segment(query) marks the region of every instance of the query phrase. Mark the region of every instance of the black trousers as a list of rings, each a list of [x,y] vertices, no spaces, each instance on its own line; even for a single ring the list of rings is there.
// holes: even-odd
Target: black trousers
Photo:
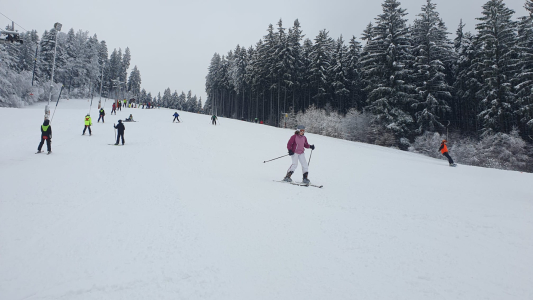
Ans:
[[[45,139],[42,137],[38,147],[38,151],[42,151],[41,150],[43,146],[45,141],[46,141],[47,149],[49,151],[51,151],[51,142],[49,138]]]
[[[104,115],[100,115],[98,121],[99,122],[101,118],[104,124],[105,123],[104,119]]]
[[[116,144],[120,143],[119,142],[120,137],[122,140],[122,142],[123,146],[125,142],[124,141],[124,135],[123,131],[121,134],[120,131],[117,135],[117,137]]]
[[[175,117],[173,121],[174,123],[177,119],[178,122],[180,122],[178,117]]]
[[[83,131],[83,133],[84,135],[88,127],[89,130],[89,133],[92,134],[91,129],[89,125],[85,125],[85,127]]]
[[[454,164],[454,161],[453,160],[448,153],[449,152],[446,152],[442,154],[448,159],[449,163],[450,164]]]
[[[216,120],[212,120],[212,125],[216,125]]]

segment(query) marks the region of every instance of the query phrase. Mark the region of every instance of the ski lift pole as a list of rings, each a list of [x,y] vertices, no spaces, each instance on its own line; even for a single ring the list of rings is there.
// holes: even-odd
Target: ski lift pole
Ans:
[[[446,140],[448,140],[448,128],[450,124],[450,122],[448,119],[448,123],[446,127],[446,132],[447,130],[446,135]]]
[[[36,48],[34,60],[33,72],[32,77],[32,85],[33,87],[34,83],[36,67],[38,52],[38,48],[39,48],[37,44]]]
[[[64,87],[62,84],[58,98],[56,102],[56,104],[52,117],[50,121],[50,125],[51,124],[57,108],[58,104],[61,94],[62,91]]]

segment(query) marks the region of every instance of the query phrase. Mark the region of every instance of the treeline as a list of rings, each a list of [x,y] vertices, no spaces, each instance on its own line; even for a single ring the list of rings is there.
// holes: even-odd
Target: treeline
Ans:
[[[107,45],[104,40],[99,41],[96,34],[92,36],[86,31],[70,29],[67,33],[58,32],[54,29],[44,32],[41,39],[36,30],[25,32],[20,34],[24,44],[7,43],[0,45],[1,60],[0,65],[0,106],[20,106],[40,100],[48,100],[53,61],[57,35],[57,45],[54,75],[54,87],[56,94],[60,85],[64,86],[64,97],[80,98],[91,97],[100,93],[101,82],[103,82],[102,93],[104,97],[119,98],[145,96],[141,100],[147,102],[151,101],[145,91],[141,91],[141,77],[140,72],[135,65],[128,77],[128,70],[130,66],[131,54],[128,47],[123,53],[121,49],[114,49],[109,57]],[[12,29],[8,25],[5,29]]]
[[[167,108],[183,110],[184,111],[199,113],[210,113],[205,111],[204,111],[201,97],[198,99],[197,95],[192,95],[192,92],[189,90],[186,96],[182,90],[181,94],[178,94],[177,91],[171,92],[170,88],[166,88],[162,97],[158,93],[157,103],[163,107]]]
[[[411,25],[407,23],[406,12],[397,0],[385,0],[382,5],[383,11],[364,31],[360,42],[355,36],[346,41],[341,37],[333,39],[326,30],[320,31],[313,41],[304,38],[300,23],[296,20],[291,28],[285,29],[280,19],[276,28],[271,24],[263,38],[247,49],[238,45],[226,55],[214,54],[206,78],[206,109],[223,116],[250,120],[256,117],[271,125],[280,126],[286,113],[305,111],[311,104],[328,112],[344,114],[353,108],[371,115],[374,123],[395,137],[397,145],[405,149],[415,137],[427,131],[432,132],[445,130],[449,123],[449,129],[464,133],[484,136],[500,132],[511,133],[515,127],[522,136],[529,135],[533,127],[532,101],[533,75],[533,0],[526,0],[524,15],[515,20],[515,12],[507,7],[502,0],[489,0],[482,8],[482,14],[477,20],[476,33],[464,32],[464,24],[460,22],[453,40],[433,1],[427,0]]]

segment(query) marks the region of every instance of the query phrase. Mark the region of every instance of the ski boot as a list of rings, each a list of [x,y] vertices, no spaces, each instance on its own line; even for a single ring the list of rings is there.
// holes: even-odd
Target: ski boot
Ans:
[[[288,182],[292,182],[292,179],[290,178],[293,173],[293,171],[289,171],[286,175],[284,179],[282,180]]]
[[[310,180],[306,177],[308,177],[308,172],[307,172],[303,174],[303,178],[302,183],[306,184],[307,185],[311,184],[310,183]]]
[[[43,151],[39,150],[34,154],[36,154],[43,153],[41,152]]]
[[[48,155],[52,153],[52,151],[48,151],[47,154]]]
[[[453,163],[448,165],[451,167],[455,167],[458,165],[454,163]]]

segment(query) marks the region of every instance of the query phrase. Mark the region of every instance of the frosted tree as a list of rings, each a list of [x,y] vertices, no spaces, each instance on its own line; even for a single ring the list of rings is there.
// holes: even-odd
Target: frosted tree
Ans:
[[[130,47],[126,47],[125,51],[120,64],[120,68],[119,75],[120,81],[125,82],[126,82],[127,78],[127,71],[129,68],[130,67],[131,55],[129,48]]]
[[[134,66],[134,68],[130,74],[128,82],[128,91],[132,93],[134,96],[138,96],[140,92],[141,82],[141,76],[137,66]]]
[[[49,81],[51,77],[52,70],[52,66],[54,54],[54,50],[56,41],[56,30],[52,28],[49,32],[45,31],[41,40],[40,45],[40,54],[39,52],[40,61],[39,68],[40,66],[40,71],[43,77],[42,80],[45,81]],[[59,44],[58,43],[56,58],[56,69],[58,69],[64,65],[66,61],[66,59],[63,47]]]
[[[427,0],[427,4],[422,6],[422,11],[415,20],[412,31],[413,49],[413,53],[415,57],[414,70],[414,74],[417,96],[412,106],[415,111],[416,120],[418,125],[417,133],[422,133],[425,131],[435,131],[444,127],[440,121],[441,117],[450,110],[447,101],[451,99],[451,88],[446,81],[446,77],[445,73],[446,69],[445,62],[452,58],[452,43],[448,38],[446,28],[436,9],[436,5],[431,0]]]
[[[329,36],[329,32],[324,29],[320,31],[316,38],[312,48],[312,52],[310,53],[311,65],[311,88],[314,89],[315,94],[313,98],[315,104],[319,107],[323,107],[327,103],[331,101],[331,96],[330,92],[332,77],[328,72],[331,71],[332,55],[334,47],[334,40]]]
[[[483,124],[483,134],[489,134],[499,132],[503,132],[508,133],[516,123],[516,118],[513,114],[516,107],[511,81],[515,73],[516,59],[514,48],[516,43],[516,22],[511,19],[515,11],[506,7],[502,0],[489,0],[483,7],[482,17],[476,19],[480,21],[476,26],[478,33],[477,38],[480,44],[481,50],[478,60],[478,65],[479,69],[482,73],[483,83],[482,87],[477,96],[480,100],[482,110],[478,115]]]
[[[361,73],[359,61],[361,57],[362,48],[361,44],[353,35],[349,43],[347,56],[346,59],[346,63],[347,67],[346,72],[346,78],[348,82],[348,87],[350,94],[350,101],[347,105],[347,107],[354,108],[361,110],[364,105],[364,96],[362,91],[361,80]]]
[[[527,0],[525,5],[528,15],[519,18],[518,29],[518,38],[516,46],[519,57],[519,62],[517,71],[518,75],[515,79],[515,86],[517,98],[517,113],[520,117],[521,125],[525,123],[524,133],[528,136],[533,128],[533,103],[532,99],[533,81],[533,0]]]
[[[454,41],[454,45],[455,53],[457,58],[453,68],[454,76],[454,81],[453,88],[456,96],[450,102],[453,117],[459,124],[460,129],[466,131],[478,131],[479,127],[477,122],[478,106],[479,101],[477,100],[476,95],[481,88],[482,83],[481,73],[478,69],[475,60],[479,54],[479,47],[474,36],[469,32],[463,32],[465,24],[461,21],[457,30],[457,35]]]
[[[301,44],[301,42],[304,36],[302,32],[300,23],[297,18],[293,24],[293,28],[290,28],[287,40],[287,45],[288,49],[287,52],[288,64],[289,68],[287,72],[288,72],[290,80],[285,80],[286,85],[289,87],[292,93],[292,100],[290,106],[294,109],[296,109],[297,103],[300,102],[301,93],[299,93],[302,85],[303,63],[302,61],[303,57],[303,50]]]
[[[367,42],[361,62],[362,66],[362,73],[365,83],[365,90],[368,94],[368,110],[375,115],[378,120],[398,137],[407,137],[410,133],[410,127],[413,122],[413,118],[410,114],[410,106],[413,102],[413,86],[409,84],[409,77],[412,73],[410,68],[411,52],[411,44],[409,38],[405,9],[400,8],[400,3],[395,0],[386,0],[382,5],[383,13],[378,16],[372,32],[373,38]]]
[[[332,103],[337,112],[344,112],[347,108],[346,101],[350,93],[348,89],[349,85],[349,82],[347,78],[348,66],[349,61],[348,58],[348,47],[344,43],[344,41],[341,35],[334,45],[334,51],[331,60],[330,70],[329,72],[333,78],[332,84],[334,96]]]

